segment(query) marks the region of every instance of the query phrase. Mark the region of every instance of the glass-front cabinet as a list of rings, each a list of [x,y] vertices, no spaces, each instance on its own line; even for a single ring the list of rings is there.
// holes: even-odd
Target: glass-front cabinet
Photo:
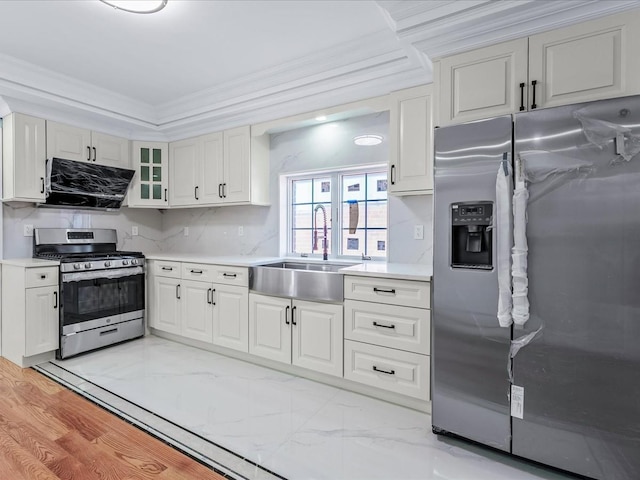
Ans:
[[[136,172],[132,181],[127,198],[129,207],[151,207],[156,208],[169,207],[168,197],[168,144],[161,142],[151,142],[133,141],[133,167]]]

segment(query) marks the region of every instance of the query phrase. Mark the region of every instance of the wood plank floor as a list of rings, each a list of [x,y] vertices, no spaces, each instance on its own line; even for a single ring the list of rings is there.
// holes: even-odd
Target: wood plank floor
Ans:
[[[225,478],[90,402],[31,369],[22,369],[0,357],[0,480],[47,480],[51,479],[78,480],[221,480]]]

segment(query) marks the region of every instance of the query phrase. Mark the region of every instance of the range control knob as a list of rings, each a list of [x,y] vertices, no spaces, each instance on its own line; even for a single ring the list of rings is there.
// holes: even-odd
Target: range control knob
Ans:
[[[90,269],[92,267],[91,263],[85,263],[84,266],[85,269]]]
[[[122,265],[127,265],[129,264],[129,260],[125,259],[122,260]]]
[[[110,267],[112,264],[112,262],[110,261],[105,261],[104,264],[105,267]]]
[[[76,271],[77,270],[81,269],[81,265],[79,263],[75,263],[74,265],[73,263],[73,267]]]
[[[139,263],[137,259],[132,259],[131,262],[132,265],[137,265]]]

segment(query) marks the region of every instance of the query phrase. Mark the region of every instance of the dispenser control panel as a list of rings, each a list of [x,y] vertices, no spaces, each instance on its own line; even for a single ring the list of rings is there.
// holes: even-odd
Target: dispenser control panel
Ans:
[[[456,204],[452,205],[452,224],[490,225],[491,221],[493,205],[490,203],[485,203],[483,204]]]

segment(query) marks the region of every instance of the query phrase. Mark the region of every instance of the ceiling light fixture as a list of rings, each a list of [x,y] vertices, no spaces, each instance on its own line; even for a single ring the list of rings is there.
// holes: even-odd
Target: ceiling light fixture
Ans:
[[[102,2],[114,8],[114,9],[132,13],[147,14],[158,12],[166,6],[168,0],[99,0]]]
[[[381,144],[383,140],[383,136],[377,135],[368,134],[366,135],[362,135],[354,137],[354,144],[361,146],[373,146]]]

